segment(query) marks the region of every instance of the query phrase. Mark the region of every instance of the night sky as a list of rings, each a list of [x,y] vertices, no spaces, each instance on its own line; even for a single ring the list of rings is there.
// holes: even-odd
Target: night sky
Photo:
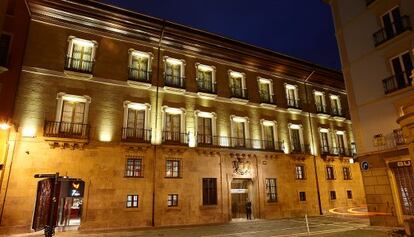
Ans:
[[[141,13],[217,34],[299,58],[334,69],[341,69],[330,7],[321,0],[209,0],[205,1],[187,0],[101,0],[104,2],[115,5]]]

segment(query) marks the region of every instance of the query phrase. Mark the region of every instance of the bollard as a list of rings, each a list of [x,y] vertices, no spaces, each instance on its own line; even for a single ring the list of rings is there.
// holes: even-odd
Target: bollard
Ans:
[[[307,230],[307,234],[310,235],[309,223],[308,222],[307,214],[305,215],[305,219]]]

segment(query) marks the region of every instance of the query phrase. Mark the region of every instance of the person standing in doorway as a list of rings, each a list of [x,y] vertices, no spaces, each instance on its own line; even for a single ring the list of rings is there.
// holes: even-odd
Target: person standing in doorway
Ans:
[[[253,219],[251,218],[252,210],[252,205],[251,201],[247,200],[245,207],[246,207],[246,211],[247,219],[249,220]]]

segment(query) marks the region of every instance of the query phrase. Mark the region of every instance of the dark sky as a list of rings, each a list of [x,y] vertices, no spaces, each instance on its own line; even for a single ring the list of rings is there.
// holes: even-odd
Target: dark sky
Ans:
[[[334,69],[340,69],[340,63],[333,24],[329,6],[320,0],[196,0],[102,0],[102,1],[148,15],[164,19],[217,34],[299,58]]]

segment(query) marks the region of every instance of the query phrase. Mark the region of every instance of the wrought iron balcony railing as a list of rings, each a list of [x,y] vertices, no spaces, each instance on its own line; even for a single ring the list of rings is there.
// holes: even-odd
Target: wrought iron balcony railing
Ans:
[[[292,99],[288,98],[287,101],[287,106],[288,108],[292,108],[302,110],[302,104],[300,100],[298,99]]]
[[[144,129],[132,128],[124,127],[122,130],[122,136],[121,140],[124,142],[139,143],[147,143],[151,142],[151,129]]]
[[[259,92],[260,94],[260,102],[262,103],[271,104],[275,104],[274,96],[272,94],[263,92]]]
[[[315,108],[317,113],[324,114],[328,114],[328,110],[326,105],[318,103],[315,103]]]
[[[95,61],[85,60],[70,57],[66,57],[65,64],[65,70],[77,72],[86,73],[92,73],[94,62]]]
[[[291,147],[291,153],[302,154],[309,154],[311,153],[310,149],[310,145],[308,144],[297,144],[293,143]]]
[[[247,89],[239,87],[230,87],[231,93],[231,97],[233,97],[243,99],[248,99],[248,96]]]
[[[165,78],[164,85],[166,86],[178,88],[185,89],[185,77],[177,76],[166,74],[164,80]]]
[[[400,19],[395,19],[394,23],[388,27],[385,27],[379,30],[373,34],[373,38],[374,40],[375,46],[378,46],[391,39],[403,33],[403,32],[411,30],[411,25],[409,16],[405,15],[398,18]]]
[[[134,68],[129,68],[129,71],[128,80],[134,81],[145,82],[150,82],[151,80],[152,72],[150,71]]]
[[[88,124],[76,123],[61,122],[49,121],[45,121],[44,126],[44,136],[47,137],[67,138],[80,139],[89,139],[89,133],[90,127]]]
[[[383,80],[384,92],[386,94],[388,94],[407,87],[411,86],[411,82],[410,75],[411,77],[411,72],[402,72],[404,73],[397,74]]]
[[[197,83],[198,92],[210,93],[215,94],[216,92],[216,84],[214,83],[210,80],[200,79],[198,78],[196,79]]]
[[[345,117],[346,115],[345,110],[341,107],[331,107],[331,113],[333,116],[340,117]]]
[[[197,136],[197,145],[204,147],[223,147],[227,148],[246,149],[260,150],[273,151],[283,151],[283,141],[275,141],[255,139],[250,139],[233,137],[221,136],[215,136],[199,134]]]
[[[188,144],[189,140],[188,137],[189,137],[187,133],[175,132],[167,131],[163,131],[162,134],[162,142],[165,144],[184,145]]]

